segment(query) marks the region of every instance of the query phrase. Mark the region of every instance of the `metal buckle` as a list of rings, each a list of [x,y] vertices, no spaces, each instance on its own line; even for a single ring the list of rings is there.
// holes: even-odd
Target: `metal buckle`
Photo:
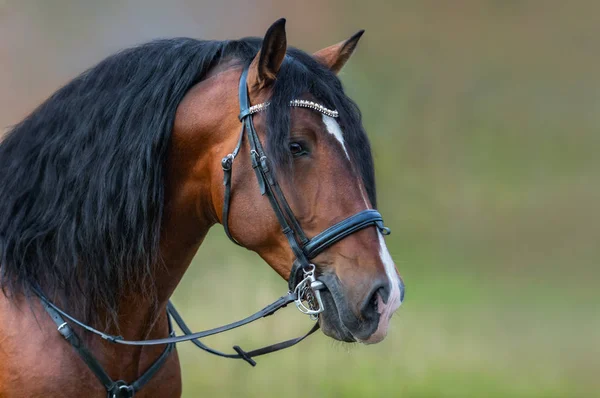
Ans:
[[[133,386],[128,384],[121,380],[114,383],[115,384],[109,393],[109,398],[130,398],[134,397],[135,393]]]
[[[67,322],[63,322],[60,326],[57,327],[57,331],[61,332],[62,329],[68,326]]]
[[[314,277],[315,264],[311,264],[307,269],[303,269],[304,279],[298,283],[294,291],[297,297],[295,303],[300,312],[309,315],[311,319],[316,321],[318,318],[318,314],[324,311],[324,307],[321,296],[320,290],[326,286]]]
[[[231,153],[230,153],[223,158],[221,163],[223,171],[230,171],[232,167],[233,162],[235,158],[233,154]]]

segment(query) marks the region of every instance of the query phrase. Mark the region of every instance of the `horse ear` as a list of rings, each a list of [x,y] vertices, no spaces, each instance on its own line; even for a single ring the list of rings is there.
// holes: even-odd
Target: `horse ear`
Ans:
[[[271,25],[264,37],[261,49],[252,62],[249,69],[249,75],[248,80],[260,88],[267,86],[274,81],[286,54],[287,46],[285,27],[286,19],[282,18]]]
[[[347,40],[341,42],[323,49],[313,54],[314,58],[337,74],[341,70],[355,50],[359,40],[363,34],[365,30],[360,30]]]

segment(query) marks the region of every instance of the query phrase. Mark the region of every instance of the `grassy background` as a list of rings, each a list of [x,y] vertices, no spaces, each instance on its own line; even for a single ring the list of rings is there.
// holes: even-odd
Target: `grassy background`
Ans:
[[[270,396],[517,397],[591,397],[600,392],[600,321],[597,296],[600,225],[600,81],[596,78],[600,65],[600,8],[592,1],[425,1],[315,2],[225,1],[217,3],[183,1],[80,2],[61,0],[53,2],[0,0],[0,126],[15,123],[61,84],[115,50],[156,37],[177,36],[228,38],[261,34],[280,15],[288,18],[288,42],[311,51],[343,39],[362,27],[367,30],[357,52],[341,77],[348,91],[360,106],[375,152],[380,208],[393,232],[387,243],[408,287],[405,304],[393,320],[391,333],[383,343],[373,346],[341,345],[319,334],[291,350],[261,358],[255,370],[244,363],[211,357],[186,344],[180,347],[185,396]],[[286,285],[257,256],[233,246],[216,227],[200,250],[173,299],[194,329],[208,328],[243,317],[283,294]],[[310,322],[291,308],[272,318],[207,342],[226,349],[236,343],[247,349],[298,335],[310,327]]]

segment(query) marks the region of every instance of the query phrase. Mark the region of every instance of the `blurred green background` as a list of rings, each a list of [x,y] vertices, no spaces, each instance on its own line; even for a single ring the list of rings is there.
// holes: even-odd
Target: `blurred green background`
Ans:
[[[393,232],[386,242],[407,285],[406,301],[394,318],[388,339],[375,346],[345,345],[319,334],[289,350],[258,359],[255,370],[244,363],[212,357],[187,344],[179,347],[184,379],[184,396],[342,397],[600,397],[600,324],[598,294],[600,247],[600,79],[600,3],[592,1],[390,1],[134,1],[0,0],[0,127],[16,123],[63,83],[114,51],[158,37],[183,36],[220,39],[262,35],[275,18],[287,17],[288,43],[312,52],[344,39],[359,29],[367,29],[358,49],[341,76],[348,92],[359,104],[374,148],[380,208]],[[203,245],[175,295],[174,301],[194,329],[213,327],[248,315],[285,292],[286,284],[255,255],[231,244],[217,226]],[[292,308],[279,315],[207,342],[225,350],[237,343],[248,349],[301,334],[311,323]]]

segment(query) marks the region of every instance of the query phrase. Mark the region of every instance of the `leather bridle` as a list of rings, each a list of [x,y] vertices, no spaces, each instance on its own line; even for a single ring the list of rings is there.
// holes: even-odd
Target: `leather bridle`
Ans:
[[[225,189],[222,221],[226,234],[234,243],[239,244],[230,231],[228,223],[231,195],[231,177],[233,162],[238,154],[242,145],[244,136],[246,136],[250,146],[251,162],[257,179],[261,194],[267,197],[292,250],[295,257],[288,281],[290,291],[294,290],[299,281],[300,272],[309,270],[311,266],[310,260],[335,243],[353,233],[370,226],[374,225],[385,235],[389,234],[390,230],[384,226],[382,217],[378,211],[373,209],[367,209],[359,212],[333,225],[311,239],[307,237],[290,207],[273,173],[272,167],[264,150],[254,126],[247,85],[248,66],[242,72],[239,84],[239,94],[240,110],[239,119],[242,123],[242,127],[238,142],[233,152],[222,158],[222,167],[224,171],[224,183]]]
[[[289,205],[274,175],[268,158],[264,150],[254,126],[252,114],[267,107],[250,107],[247,85],[248,66],[242,72],[239,84],[240,120],[242,124],[239,140],[233,152],[224,157],[222,161],[225,188],[222,221],[226,234],[234,243],[239,244],[231,233],[228,222],[232,191],[231,180],[233,162],[240,151],[245,135],[250,145],[251,163],[257,179],[261,194],[267,197],[292,250],[295,257],[288,281],[288,293],[256,313],[239,321],[209,330],[193,333],[185,323],[170,301],[167,306],[167,317],[169,321],[169,337],[151,340],[126,340],[122,337],[108,334],[98,330],[82,322],[60,309],[45,296],[39,286],[34,286],[33,290],[39,297],[43,307],[57,326],[57,330],[67,340],[105,387],[109,398],[129,398],[151,379],[165,362],[176,343],[190,341],[202,350],[225,358],[242,359],[255,367],[256,363],[252,358],[293,346],[319,329],[318,321],[304,336],[250,351],[244,351],[238,346],[234,346],[235,354],[227,354],[211,348],[198,339],[231,330],[270,315],[292,302],[304,313],[309,314],[315,321],[324,308],[320,298],[320,290],[325,288],[324,284],[316,279],[315,266],[309,261],[324,250],[353,233],[370,226],[376,226],[382,234],[387,235],[391,231],[384,226],[380,213],[373,209],[363,210],[337,223],[310,239],[305,234]],[[75,331],[65,319],[89,332],[96,334],[108,341],[117,344],[139,346],[145,346],[165,344],[166,348],[160,356],[137,381],[129,384],[123,381],[113,381],[94,356],[82,343]],[[179,327],[184,334],[176,335],[172,328],[171,318]]]

